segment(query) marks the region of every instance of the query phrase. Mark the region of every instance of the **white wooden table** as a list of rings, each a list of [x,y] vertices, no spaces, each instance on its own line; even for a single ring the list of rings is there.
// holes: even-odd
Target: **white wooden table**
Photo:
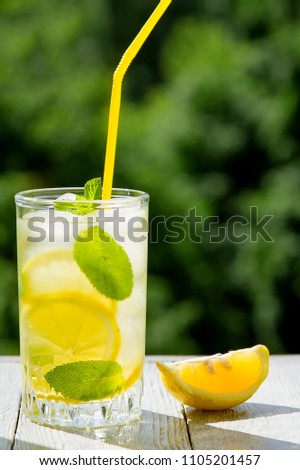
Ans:
[[[161,383],[155,363],[156,360],[169,361],[180,358],[168,357],[148,357],[145,366],[145,392],[141,422],[130,426],[119,435],[101,440],[89,436],[52,429],[34,424],[24,417],[22,411],[20,369],[19,359],[15,357],[0,357],[0,449],[32,449],[98,450],[105,449],[186,449],[233,450],[300,449],[300,355],[291,355],[287,356],[271,356],[269,376],[255,395],[246,403],[230,410],[219,412],[202,412],[183,406],[168,394]]]

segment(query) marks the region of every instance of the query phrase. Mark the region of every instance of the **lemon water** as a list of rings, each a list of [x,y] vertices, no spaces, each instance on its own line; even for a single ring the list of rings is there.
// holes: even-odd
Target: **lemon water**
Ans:
[[[139,417],[142,392],[142,375],[145,345],[146,283],[147,277],[147,240],[148,198],[141,192],[120,192],[110,205],[106,200],[102,214],[104,218],[103,229],[105,234],[113,239],[117,250],[121,250],[117,257],[110,259],[110,251],[104,247],[104,258],[108,265],[107,272],[97,273],[97,264],[92,257],[88,266],[83,266],[75,256],[79,237],[91,227],[98,227],[98,207],[84,216],[55,209],[55,198],[69,191],[65,189],[47,194],[47,190],[38,192],[39,196],[29,191],[16,196],[18,217],[17,223],[20,320],[20,336],[25,414],[35,422],[55,426],[87,427],[94,428],[123,424]],[[127,257],[132,275],[132,289],[127,297],[118,301],[118,295],[106,295],[105,282],[117,292],[125,269],[122,256]],[[114,211],[118,208],[118,220],[116,225]],[[84,255],[85,246],[80,248]],[[98,248],[92,244],[91,249]]]

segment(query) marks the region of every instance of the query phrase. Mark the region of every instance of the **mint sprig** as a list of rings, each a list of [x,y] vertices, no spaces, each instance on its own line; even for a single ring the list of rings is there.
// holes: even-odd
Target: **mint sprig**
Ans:
[[[69,201],[56,201],[55,204],[55,209],[62,211],[67,211],[77,215],[86,215],[91,212],[97,209],[97,204],[86,203],[86,202],[81,203]],[[102,193],[102,181],[100,177],[98,177],[90,180],[85,184],[84,189],[84,196],[76,196],[76,201],[92,201],[101,199]]]
[[[107,233],[100,226],[93,226],[81,232],[77,240],[74,245],[73,254],[75,261],[94,287],[101,293],[110,298],[116,300],[123,300],[131,295],[133,287],[133,273],[131,263],[127,254],[123,248]]]
[[[50,386],[58,393],[62,394],[64,398],[85,401],[97,400],[109,397],[121,391],[124,381],[122,368],[119,363],[112,361],[92,360],[90,361],[81,361],[59,365],[45,374],[45,378]]]

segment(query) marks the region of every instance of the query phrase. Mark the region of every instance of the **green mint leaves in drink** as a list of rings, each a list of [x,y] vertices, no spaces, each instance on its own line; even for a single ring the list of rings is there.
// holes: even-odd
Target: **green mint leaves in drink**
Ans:
[[[97,204],[95,204],[84,202],[80,203],[79,201],[91,201],[100,200],[102,195],[102,181],[100,177],[98,177],[90,180],[85,184],[84,189],[84,196],[76,196],[76,201],[55,201],[55,209],[62,211],[67,211],[77,215],[86,215],[93,211],[97,208]]]
[[[100,400],[120,392],[124,383],[122,368],[118,363],[113,361],[92,360],[90,361],[81,361],[59,365],[45,374],[45,378],[50,386],[54,389],[56,393],[61,393],[65,399],[73,399],[83,401]]]
[[[73,254],[75,261],[94,287],[102,294],[112,299],[120,301],[130,296],[133,288],[133,273],[131,264],[128,256],[124,249],[107,233],[100,226],[91,226],[86,230],[82,231],[79,236],[74,245]]]
[[[100,200],[102,195],[102,182],[101,178],[97,177],[92,179],[88,181],[87,182],[84,187],[84,198],[87,200]]]

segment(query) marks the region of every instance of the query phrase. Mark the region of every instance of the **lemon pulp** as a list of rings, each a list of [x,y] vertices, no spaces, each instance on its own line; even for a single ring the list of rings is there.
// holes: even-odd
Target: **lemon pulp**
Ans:
[[[235,393],[247,388],[259,379],[262,368],[261,359],[253,352],[249,353],[244,351],[236,355],[233,354],[227,358],[223,357],[212,359],[211,362],[207,361],[183,365],[179,365],[177,370],[179,375],[187,384],[199,389],[204,389],[208,392],[215,393]]]

